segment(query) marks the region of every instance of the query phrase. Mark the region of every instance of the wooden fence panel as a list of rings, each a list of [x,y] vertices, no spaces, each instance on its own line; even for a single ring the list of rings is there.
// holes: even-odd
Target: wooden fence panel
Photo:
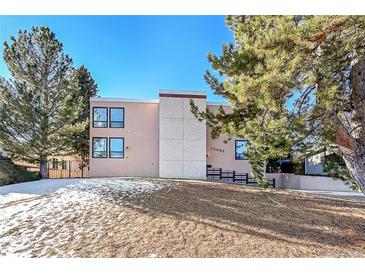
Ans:
[[[72,160],[68,161],[50,161],[47,163],[48,171],[48,178],[81,178],[88,177],[89,175],[89,168],[87,164],[80,161],[75,160]]]

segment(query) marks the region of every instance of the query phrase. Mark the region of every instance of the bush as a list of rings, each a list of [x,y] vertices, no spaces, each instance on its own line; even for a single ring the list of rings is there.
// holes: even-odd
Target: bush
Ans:
[[[0,158],[0,185],[4,185],[29,181],[39,180],[40,178],[39,172],[28,171],[25,167],[20,166],[13,163],[10,159],[6,158]]]

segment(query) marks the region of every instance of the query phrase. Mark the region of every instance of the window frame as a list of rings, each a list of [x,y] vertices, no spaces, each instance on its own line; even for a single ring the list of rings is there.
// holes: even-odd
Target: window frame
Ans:
[[[108,158],[108,138],[106,137],[92,137],[92,158],[96,158],[96,159],[100,158],[103,159]],[[105,157],[95,157],[94,154],[95,150],[94,152],[94,139],[104,139],[106,140],[106,144]]]
[[[123,107],[109,107],[109,128],[125,128],[125,108]],[[123,116],[122,127],[112,127],[112,122],[121,122],[119,121],[112,121],[111,118],[112,117],[111,113],[112,109],[122,109],[123,113]]]
[[[95,128],[108,128],[108,124],[109,116],[108,118],[109,112],[108,107],[102,107],[94,106],[92,112],[93,112],[92,115],[92,127]],[[94,118],[95,111],[93,111],[97,108],[102,109],[106,109],[106,121],[98,121],[96,122],[101,122],[106,123],[106,126],[105,127],[95,126],[95,116]]]
[[[249,143],[248,140],[244,139],[237,139],[239,140],[235,140],[235,150],[234,152],[235,156],[235,160],[248,160],[248,158],[246,157],[242,158],[238,158],[237,155],[237,142],[242,142],[243,140],[246,144],[247,145]]]
[[[125,157],[125,138],[123,137],[109,137],[109,149],[108,151],[110,160],[111,159],[124,159]],[[114,152],[112,151],[111,150],[111,140],[113,140],[114,139],[118,139],[116,140],[122,139],[123,141],[123,156],[121,157],[111,157],[111,152]],[[116,152],[118,151],[113,151]]]

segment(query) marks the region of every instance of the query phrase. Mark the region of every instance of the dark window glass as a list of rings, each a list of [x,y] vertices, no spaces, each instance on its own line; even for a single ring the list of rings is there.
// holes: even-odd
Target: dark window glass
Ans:
[[[110,127],[113,128],[124,128],[124,108],[110,108]]]
[[[101,107],[94,107],[93,110],[93,127],[104,128],[108,127],[107,126],[107,108]]]
[[[106,158],[107,156],[107,138],[99,137],[95,137],[97,138],[93,138],[93,158]]]
[[[58,162],[56,158],[53,158],[52,161],[52,169],[58,169]]]
[[[235,143],[235,159],[238,160],[247,160],[247,156],[246,155],[247,151],[247,147],[248,141],[246,140],[236,140]]]
[[[110,138],[109,143],[110,141],[110,145],[109,158],[124,158],[124,138]]]
[[[63,159],[61,165],[62,163],[62,169],[65,170],[66,170],[66,161],[64,160]]]

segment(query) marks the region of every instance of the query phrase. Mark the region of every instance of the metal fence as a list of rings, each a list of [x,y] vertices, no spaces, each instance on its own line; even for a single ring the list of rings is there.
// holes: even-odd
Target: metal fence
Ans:
[[[207,168],[207,170],[206,175],[207,179],[219,180],[228,181],[230,182],[240,184],[238,183],[245,184],[257,184],[257,182],[254,178],[250,178],[247,173],[239,173],[233,170],[224,170],[221,168]],[[270,179],[265,179],[274,189],[275,187],[275,180],[274,178]]]
[[[76,160],[54,160],[47,162],[48,178],[81,178],[88,177],[89,175],[89,167],[86,162],[84,162]]]

